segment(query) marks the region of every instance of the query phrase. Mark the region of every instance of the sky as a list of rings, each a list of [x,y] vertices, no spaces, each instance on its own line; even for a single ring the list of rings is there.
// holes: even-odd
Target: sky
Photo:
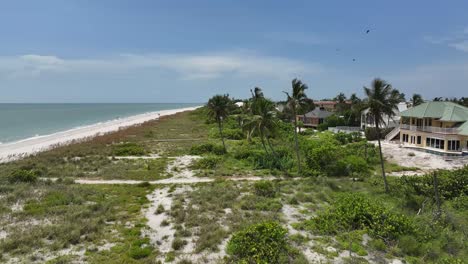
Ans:
[[[409,97],[414,93],[421,93],[426,100],[436,97],[468,96],[468,0],[437,1],[431,0],[421,1],[358,1],[295,1],[243,0],[231,1],[199,0],[195,1],[119,0],[78,0],[0,1],[0,102],[54,102],[205,102],[211,95],[227,93],[236,98],[248,98],[251,89],[257,86],[264,90],[265,95],[275,100],[284,100],[284,91],[290,90],[292,78],[299,78],[309,86],[307,96],[317,99],[333,97],[339,93],[363,95],[363,86],[369,86],[373,78],[383,78]]]

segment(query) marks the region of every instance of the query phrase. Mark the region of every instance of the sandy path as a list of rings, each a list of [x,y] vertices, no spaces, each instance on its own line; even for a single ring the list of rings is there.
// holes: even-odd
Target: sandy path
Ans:
[[[187,108],[183,108],[170,110],[165,110],[142,114],[129,117],[77,128],[52,134],[0,145],[0,163],[19,159],[38,152],[45,151],[57,146],[70,144],[74,142],[91,138],[100,135],[116,131],[123,128],[144,123],[151,120],[157,119],[162,116],[172,115],[181,112],[194,110],[199,107],[191,107]]]
[[[211,182],[213,182],[217,179],[213,178],[206,178],[192,177],[190,178],[171,178],[153,181],[148,181],[151,184],[189,184]],[[108,180],[80,179],[76,179],[74,183],[83,184],[139,184],[147,181],[132,180]],[[251,176],[249,177],[230,177],[222,178],[223,180],[238,181],[250,181],[271,180],[279,179],[281,178],[269,177],[265,177]],[[289,178],[293,180],[296,178]]]

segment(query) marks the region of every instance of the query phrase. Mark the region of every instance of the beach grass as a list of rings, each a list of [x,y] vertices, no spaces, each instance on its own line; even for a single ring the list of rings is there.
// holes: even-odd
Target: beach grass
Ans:
[[[272,167],[258,139],[254,138],[251,142],[234,137],[226,140],[228,154],[220,151],[220,139],[215,135],[216,124],[206,122],[204,109],[194,111],[181,113],[69,146],[60,147],[28,158],[0,165],[0,236],[0,253],[1,261],[17,257],[20,261],[60,263],[83,261],[91,263],[156,263],[160,262],[187,263],[223,263],[234,260],[224,252],[232,236],[249,229],[252,225],[275,222],[288,230],[287,240],[289,259],[284,263],[306,263],[305,254],[311,250],[323,262],[350,261],[374,261],[383,263],[392,259],[403,259],[411,263],[424,263],[432,259],[457,261],[468,256],[466,249],[466,201],[463,196],[445,200],[442,206],[444,213],[434,225],[434,211],[436,207],[427,181],[415,182],[405,178],[389,177],[390,193],[383,190],[375,151],[363,152],[364,142],[336,143],[331,134],[323,133],[306,142],[314,145],[307,150],[317,156],[306,155],[307,166],[314,168],[316,160],[327,158],[319,173],[311,170],[306,177],[299,177],[293,166],[288,167],[285,173],[281,168],[289,165],[291,144],[280,137],[271,139],[279,153],[285,153],[285,162],[280,166]],[[350,212],[340,208],[341,215],[331,215],[342,197],[361,196],[374,208],[383,208],[385,214],[395,214],[417,226],[417,232],[394,238],[374,236],[372,228],[360,226],[346,229],[336,224],[328,225],[313,221],[317,217],[329,217],[330,223],[336,223]],[[328,164],[336,161],[335,153],[342,155],[365,160],[362,172],[344,175],[339,173],[348,171],[325,170]],[[170,178],[192,169],[196,176],[213,178],[214,182],[185,184],[150,185],[147,181]],[[122,179],[146,181],[136,185],[80,185],[73,182],[78,179]],[[233,176],[264,176],[268,181],[229,181]],[[186,166],[174,166],[176,159],[189,155],[199,156]],[[445,187],[444,194],[458,191],[447,177],[440,180]],[[387,171],[417,170],[386,162]],[[147,218],[151,208],[150,216],[158,217],[158,226],[151,231]],[[148,233],[166,230],[162,240],[155,241]],[[397,229],[401,226],[383,226],[391,230]],[[235,124],[228,129],[235,130]]]

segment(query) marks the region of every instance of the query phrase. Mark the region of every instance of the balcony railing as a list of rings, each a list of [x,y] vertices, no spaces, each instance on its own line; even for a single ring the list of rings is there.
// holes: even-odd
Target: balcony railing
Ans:
[[[444,128],[429,126],[418,126],[405,124],[401,124],[400,127],[402,129],[414,131],[419,131],[432,133],[447,134],[456,134],[458,133],[458,129],[456,128]]]

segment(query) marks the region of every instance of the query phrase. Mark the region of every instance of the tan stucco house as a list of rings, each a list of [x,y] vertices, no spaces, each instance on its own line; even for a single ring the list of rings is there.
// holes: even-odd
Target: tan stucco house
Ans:
[[[468,154],[468,108],[451,102],[433,101],[435,102],[427,102],[417,106],[401,112],[401,116],[399,129],[400,135],[400,144],[419,147],[439,152],[448,153],[460,154],[464,153]]]

